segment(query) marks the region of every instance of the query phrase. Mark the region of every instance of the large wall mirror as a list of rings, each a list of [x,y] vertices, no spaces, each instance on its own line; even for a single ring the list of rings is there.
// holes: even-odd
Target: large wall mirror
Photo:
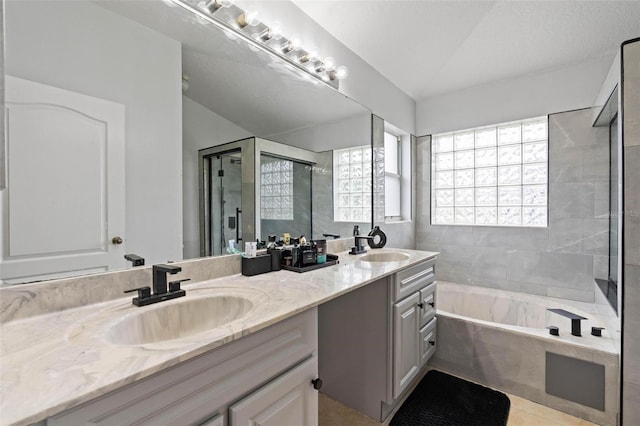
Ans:
[[[333,150],[371,145],[371,112],[366,108],[265,53],[260,52],[182,8],[161,0],[125,1],[35,1],[5,0],[7,188],[0,191],[2,216],[0,282],[10,284],[120,269],[130,266],[123,255],[134,253],[146,259],[146,265],[201,256],[199,151],[251,137],[319,154],[320,160],[297,159],[292,148],[287,155],[264,148],[265,164],[276,165],[281,158],[299,162],[295,171],[301,175],[315,167],[325,179],[310,178],[312,200],[301,200],[297,209],[333,206]],[[321,213],[310,211],[314,229],[348,236],[356,221],[335,220],[332,207]],[[269,204],[261,221],[261,198],[255,196],[256,225],[282,231],[274,221],[282,213]],[[224,168],[242,164],[241,159],[231,155],[218,159]],[[228,225],[230,213],[216,219]],[[364,227],[372,225],[369,217],[361,217]]]

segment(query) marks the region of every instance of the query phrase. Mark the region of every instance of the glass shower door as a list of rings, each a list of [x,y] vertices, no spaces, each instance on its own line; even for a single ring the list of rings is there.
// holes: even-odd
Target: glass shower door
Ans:
[[[242,207],[241,203],[242,189],[241,151],[234,151],[210,157],[210,206],[209,225],[210,255],[217,255],[226,254],[230,240],[235,240],[238,249],[242,250],[243,245],[241,223]]]

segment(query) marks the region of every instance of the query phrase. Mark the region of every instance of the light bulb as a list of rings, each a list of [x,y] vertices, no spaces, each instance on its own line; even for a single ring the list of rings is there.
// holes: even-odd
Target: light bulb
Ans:
[[[247,25],[251,26],[255,26],[259,24],[259,15],[258,11],[246,11],[238,17],[237,21],[238,25],[242,28],[246,27]]]
[[[336,73],[336,78],[340,80],[345,79],[349,74],[349,70],[346,66],[342,65],[342,66],[337,67],[335,71]]]
[[[217,10],[223,7],[229,7],[234,4],[235,0],[209,0],[198,3],[198,8],[207,12],[211,14],[215,13]]]
[[[291,38],[291,46],[293,50],[298,50],[302,48],[302,44],[303,44],[302,40],[299,36],[295,35]]]
[[[332,57],[326,57],[323,62],[326,70],[330,70],[334,69],[335,65],[335,59]]]
[[[270,28],[272,35],[273,39],[278,40],[279,40],[283,37],[282,28],[280,23],[276,21],[270,26]]]
[[[318,58],[319,54],[318,53],[318,48],[315,46],[311,46],[306,49],[309,59],[309,60],[313,60],[317,58]]]

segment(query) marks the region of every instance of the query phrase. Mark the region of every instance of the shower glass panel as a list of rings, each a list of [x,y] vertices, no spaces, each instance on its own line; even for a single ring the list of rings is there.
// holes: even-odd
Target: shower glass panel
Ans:
[[[242,251],[242,234],[241,223],[242,207],[241,202],[242,188],[241,151],[234,151],[210,157],[210,192],[209,238],[211,251],[210,255],[217,255],[226,254],[229,240],[235,240],[238,244],[238,248]]]
[[[311,217],[312,197],[311,189],[312,179],[312,165],[301,162],[265,154],[261,154],[260,159],[260,220],[261,240],[267,241],[269,235],[281,236],[285,233],[289,233],[293,238],[303,235],[310,240],[312,235],[312,221]]]

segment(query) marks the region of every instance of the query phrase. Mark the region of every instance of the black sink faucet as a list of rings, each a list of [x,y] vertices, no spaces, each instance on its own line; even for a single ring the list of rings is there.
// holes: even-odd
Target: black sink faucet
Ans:
[[[151,294],[151,288],[147,286],[124,291],[127,293],[137,291],[139,296],[132,299],[132,303],[137,306],[145,306],[163,301],[185,296],[186,292],[180,288],[180,283],[190,279],[186,279],[178,280],[167,283],[167,274],[175,274],[183,270],[179,266],[159,264],[161,265],[153,265],[152,272],[153,294]]]
[[[167,278],[167,274],[175,274],[181,271],[182,269],[181,267],[173,265],[168,265],[160,264],[158,265],[153,265],[152,269],[153,279],[153,289],[154,295],[158,295],[163,294],[168,292]]]

